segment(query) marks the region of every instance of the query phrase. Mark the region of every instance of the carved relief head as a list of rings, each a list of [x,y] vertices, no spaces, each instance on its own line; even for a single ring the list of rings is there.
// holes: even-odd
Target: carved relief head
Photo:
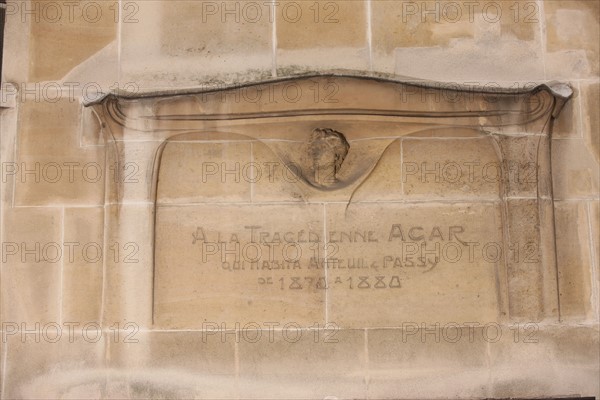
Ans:
[[[344,160],[348,153],[350,146],[344,135],[341,133],[331,129],[322,129],[318,128],[313,131],[309,140],[308,146],[314,172],[314,179],[317,184],[325,186],[329,186],[337,182],[337,174]]]

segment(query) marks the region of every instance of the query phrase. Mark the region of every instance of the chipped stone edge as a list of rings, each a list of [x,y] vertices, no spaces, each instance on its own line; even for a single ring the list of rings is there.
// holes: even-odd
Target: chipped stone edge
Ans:
[[[551,115],[555,118],[557,118],[567,101],[572,97],[574,92],[571,86],[565,83],[554,81],[553,81],[541,86],[545,86],[555,98],[555,104]]]

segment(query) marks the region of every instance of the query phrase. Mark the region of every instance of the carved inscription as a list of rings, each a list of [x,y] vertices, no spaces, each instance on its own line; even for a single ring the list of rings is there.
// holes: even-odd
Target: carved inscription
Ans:
[[[361,323],[371,326],[391,326],[404,314],[423,319],[433,318],[432,310],[440,307],[448,309],[450,317],[495,319],[497,312],[496,270],[504,258],[504,248],[499,229],[499,209],[495,206],[452,205],[409,207],[395,204],[353,205],[346,210],[344,205],[206,205],[159,208],[158,255],[157,315],[172,326],[189,326],[190,310],[197,310],[202,317],[221,321],[302,321],[307,324],[324,320],[325,306],[329,310],[330,320],[342,325],[354,325],[355,310],[372,308],[387,310],[371,320],[363,314]]]
[[[404,226],[400,223],[390,225],[386,231],[365,230],[345,231],[328,231],[325,242],[321,233],[312,231],[283,231],[271,232],[262,230],[262,226],[256,225],[245,226],[235,233],[208,232],[203,226],[198,226],[191,234],[193,244],[201,247],[199,264],[220,265],[221,270],[230,272],[253,271],[279,271],[325,269],[332,270],[370,270],[377,272],[383,270],[401,268],[413,268],[422,272],[428,272],[435,268],[442,258],[457,260],[462,257],[463,247],[468,250],[472,259],[476,243],[463,241],[460,237],[465,231],[465,227],[460,225],[446,227],[434,226],[426,231],[424,226]],[[397,251],[393,254],[382,254],[379,259],[369,259],[364,257],[346,258],[340,252],[340,246],[356,244],[380,243],[388,242],[391,250]],[[377,283],[371,287],[379,289],[389,287],[400,288],[399,282],[389,286],[385,285],[377,277]],[[494,243],[494,255],[487,257],[491,260],[496,258],[499,251],[498,243]],[[371,288],[366,279],[362,279],[357,288]],[[324,289],[328,286],[327,281],[315,282],[316,287]],[[303,252],[308,252],[308,263],[301,264]],[[272,280],[259,278],[258,283],[272,283]],[[290,289],[301,289],[296,280],[294,284],[290,285]],[[281,290],[285,289],[285,285],[281,284]],[[349,289],[353,288],[351,279]],[[453,254],[449,256],[451,247]],[[395,275],[393,280],[399,280]],[[307,282],[313,282],[307,277]],[[283,277],[279,281],[284,282]]]

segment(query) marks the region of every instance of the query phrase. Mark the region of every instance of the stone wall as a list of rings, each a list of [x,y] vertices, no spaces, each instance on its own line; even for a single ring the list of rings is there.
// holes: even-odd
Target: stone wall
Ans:
[[[600,4],[597,0],[473,1],[224,1],[14,1],[7,4],[0,110],[0,153],[2,157],[1,398],[327,398],[491,398],[550,396],[599,396],[600,201],[599,50]],[[427,280],[413,286],[398,305],[388,294],[353,295],[315,292],[277,302],[278,294],[245,290],[241,282],[202,281],[203,292],[218,288],[208,300],[190,284],[194,278],[168,261],[186,262],[185,251],[173,237],[191,238],[196,220],[209,221],[212,215],[223,227],[245,218],[249,213],[231,203],[297,201],[280,179],[261,186],[228,181],[226,185],[204,186],[203,200],[193,187],[199,154],[204,163],[268,160],[274,155],[260,145],[244,143],[213,145],[175,143],[164,152],[158,203],[214,202],[200,213],[185,214],[169,206],[157,213],[156,248],[150,248],[152,227],[147,222],[152,212],[146,191],[152,178],[152,140],[147,136],[126,135],[119,145],[127,163],[118,165],[106,121],[83,104],[94,102],[100,92],[139,94],[191,88],[218,89],[250,82],[328,72],[415,82],[435,81],[438,89],[454,89],[460,84],[477,89],[527,89],[553,80],[569,84],[574,93],[555,122],[551,142],[558,304],[555,317],[511,318],[520,314],[506,305],[510,317],[501,314],[494,276],[463,270],[443,276],[439,286]],[[321,205],[327,202],[329,222],[345,231],[344,218],[379,225],[398,218],[415,227],[472,225],[483,240],[500,241],[497,183],[479,179],[474,185],[426,184],[407,174],[406,165],[454,161],[496,162],[497,154],[488,139],[455,129],[450,139],[431,140],[403,139],[388,146],[370,184],[356,192],[358,207],[346,209],[339,198],[315,198],[284,212],[289,230],[299,231],[310,221],[322,222]],[[299,323],[305,329],[301,340],[290,340],[278,330],[256,343],[234,325],[270,322]],[[344,91],[344,80],[333,78],[332,83],[303,91],[320,104]],[[256,215],[257,222],[275,226],[281,212],[272,204]],[[466,297],[459,301],[437,297],[451,284],[464,285]],[[348,255],[384,254],[387,249],[348,246]],[[433,198],[452,204],[424,211],[421,204]],[[149,280],[145,272],[155,256],[159,282]],[[530,213],[507,212],[527,229]],[[324,303],[329,319],[313,313],[312,305]],[[115,194],[106,180],[122,182],[125,193]],[[297,134],[282,122],[280,139]],[[466,198],[474,204],[467,214],[457,203]],[[291,108],[295,98],[288,92],[279,101]],[[142,295],[150,286],[155,294],[150,302]],[[536,289],[528,284],[520,289],[525,293]],[[345,96],[360,99],[360,91]],[[501,335],[489,337],[497,326]]]

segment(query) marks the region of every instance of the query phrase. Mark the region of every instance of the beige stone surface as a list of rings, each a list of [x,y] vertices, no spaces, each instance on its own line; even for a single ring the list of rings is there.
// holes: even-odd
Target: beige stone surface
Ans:
[[[543,155],[538,152],[538,147],[540,144],[540,138],[532,136],[527,136],[511,138],[511,137],[504,136],[497,138],[499,150],[502,154],[501,185],[501,189],[507,197],[526,197],[533,198],[543,194],[539,192],[539,182],[544,173],[542,159]],[[486,174],[493,176],[493,172]]]
[[[566,396],[575,393],[588,393],[592,395],[598,392],[598,382],[595,378],[598,374],[598,327],[574,326],[547,326],[530,323],[505,327],[501,330],[502,335],[495,340],[489,340],[489,362],[491,369],[492,390],[490,395],[497,397],[501,395],[537,397],[542,396],[549,391]],[[496,339],[494,331],[491,327],[488,334],[490,338]]]
[[[104,258],[110,255],[106,246],[111,244],[104,242],[104,209],[99,207],[92,208],[64,208],[64,244],[65,248],[63,260],[62,279],[62,321],[69,321],[78,322],[82,324],[101,321],[103,283],[103,268]]]
[[[56,102],[27,101],[20,107],[21,117],[17,147],[17,165],[14,203],[21,206],[74,205],[99,205],[104,203],[104,191],[106,171],[104,160],[105,156],[104,147],[81,147],[79,127],[81,108],[79,101],[71,101],[67,98],[62,98]]]
[[[598,374],[598,333],[597,328],[583,327],[571,329],[559,326],[545,326],[532,323],[504,325],[483,322],[479,324],[471,324],[460,329],[454,324],[441,324],[437,326],[422,326],[418,323],[406,322],[404,330],[369,330],[368,339],[369,361],[369,395],[378,398],[431,398],[441,391],[460,398],[481,397],[499,397],[504,395],[542,397],[550,390],[565,396],[575,393],[597,393],[598,383],[594,376]]]
[[[473,26],[459,20],[455,23],[441,23],[440,18],[442,10],[438,9],[439,13],[435,16],[436,6],[435,2],[427,2],[421,3],[422,9],[419,5],[385,2],[374,2],[372,5],[373,19],[378,22],[373,27],[373,37],[376,50],[391,53],[396,47],[423,47],[449,44],[452,39],[473,36]],[[422,16],[420,12],[425,10],[434,10],[429,20],[422,24]]]
[[[35,82],[42,81],[56,81],[64,77],[67,73],[117,38],[117,26],[120,18],[118,5],[110,2],[85,2],[63,3],[44,0],[36,0],[28,3],[22,2],[15,2],[16,8],[16,16],[21,16],[22,25],[27,26],[26,21],[30,21],[29,52],[29,81]],[[28,17],[27,11],[31,12]],[[60,57],[55,56],[60,53]]]
[[[462,2],[436,1],[426,1],[418,3],[410,3],[375,1],[372,5],[374,23],[373,30],[373,39],[377,50],[390,53],[397,48],[447,46],[457,39],[471,39],[489,30],[491,34],[499,28],[499,34],[524,42],[536,40],[536,31],[540,21],[535,17],[539,15],[538,6],[533,7],[528,4],[520,4],[518,8],[515,3],[475,4],[469,4]],[[520,13],[532,15],[529,19]]]
[[[252,201],[257,203],[289,201],[290,202],[299,202],[306,201],[306,195],[300,186],[300,179],[297,174],[299,172],[296,164],[285,162],[277,155],[267,143],[256,141],[252,143],[252,162],[256,164],[249,164],[247,175],[252,184]]]
[[[26,102],[20,110],[23,120],[21,126],[19,146],[19,154],[25,156],[43,156],[49,153],[59,157],[77,156],[81,154],[77,145],[78,133],[77,124],[72,121],[78,121],[81,105],[78,101],[69,101],[69,99],[60,99],[55,103],[44,101],[36,101]]]
[[[600,9],[597,1],[582,1],[544,0],[543,7],[545,12],[546,32],[546,49],[547,53],[546,60],[548,78],[553,79],[588,78],[598,77],[599,69],[599,46],[597,38],[600,33],[598,26],[600,19]]]
[[[235,333],[215,330],[210,332],[190,331],[145,332],[136,330],[135,325],[131,324],[121,331],[118,336],[112,335],[109,339],[109,355],[108,366],[115,372],[108,375],[107,391],[112,393],[112,398],[130,397],[135,398],[195,398],[199,397],[220,399],[237,398],[236,374]]]
[[[594,260],[596,267],[596,277],[600,282],[600,277],[598,274],[600,258],[600,204],[597,200],[589,203],[590,216],[589,214],[590,222],[592,239],[592,249]]]
[[[138,22],[122,23],[120,54],[120,83],[134,82],[142,90],[175,87],[187,87],[227,81],[239,81],[245,75],[253,78],[271,76],[272,60],[271,50],[272,24],[269,18],[269,6],[262,3],[257,3],[262,12],[259,19],[253,13],[254,7],[248,8],[244,2],[229,1],[221,2],[183,1],[147,1],[132,3],[136,6],[127,11]],[[244,70],[240,72],[240,56],[244,59]]]
[[[293,325],[288,326],[282,325],[280,330],[273,330],[270,336],[268,330],[263,331],[258,340],[254,332],[248,331],[239,344],[239,389],[242,397],[253,399],[274,398],[300,399],[333,397],[342,398],[366,398],[366,362],[364,330],[344,330],[331,325],[324,329],[322,323],[319,330],[315,329],[300,331]]]
[[[107,133],[107,131],[103,126],[97,114],[91,109],[85,106],[81,111],[81,134],[80,143],[82,147],[100,146],[104,146]]]
[[[195,206],[164,206],[157,209],[157,219],[154,288],[154,322],[160,328],[202,328],[204,323],[225,323],[229,325],[278,321],[293,322],[305,327],[317,322],[324,323],[325,301],[324,273],[314,261],[323,245],[323,207],[319,205],[247,205],[207,204]]]
[[[120,204],[105,207],[105,226],[108,227],[105,238],[108,247],[104,246],[105,256],[103,291],[103,299],[102,327],[109,327],[115,324],[121,325],[130,322],[141,328],[148,328],[152,323],[152,241],[153,237],[152,224],[153,209],[148,204]]]
[[[586,202],[556,202],[557,241],[564,244],[558,248],[558,279],[559,285],[561,318],[573,318],[584,319],[589,316],[593,315],[591,301],[591,278],[593,271],[592,257],[589,244],[593,239],[589,237],[590,231],[590,226],[593,216],[588,215]]]
[[[497,157],[492,138],[477,138],[428,140],[424,139],[404,139],[402,147],[402,184],[404,193],[411,198],[429,199],[440,198],[476,198],[495,199],[499,198],[503,177],[501,160]],[[449,153],[448,148],[456,149]]]
[[[453,321],[428,325],[419,320],[407,319],[401,329],[376,329],[368,331],[369,379],[369,396],[373,398],[391,398],[395,396],[402,398],[429,398],[444,390],[449,397],[465,398],[486,396],[489,389],[489,379],[487,345],[483,335],[483,322],[480,326],[462,327],[463,321]]]
[[[183,57],[208,57],[213,56],[220,57],[229,52],[232,56],[242,51],[249,55],[254,55],[257,51],[267,54],[271,44],[271,27],[270,23],[271,15],[269,8],[261,4],[248,4],[232,1],[227,1],[219,3],[200,3],[193,1],[160,1],[160,51],[168,56]]]
[[[161,204],[166,203],[226,202],[249,202],[251,198],[252,183],[256,178],[256,170],[251,158],[251,142],[224,142],[220,143],[200,142],[174,142],[167,145],[162,155],[157,196],[157,202]]]
[[[6,361],[5,380],[3,388],[3,397],[9,398],[68,399],[89,399],[102,397],[105,390],[107,373],[105,359],[105,337],[91,325],[86,328],[83,324],[77,327],[54,324],[43,324],[36,330],[31,326],[32,332],[27,336],[21,331],[8,337],[6,348]],[[39,340],[36,341],[35,332],[39,333]]]
[[[379,71],[391,72],[415,78],[425,78],[452,82],[456,80],[475,82],[527,80],[543,77],[543,56],[539,31],[542,18],[540,5],[536,3],[514,2],[477,3],[440,1],[406,2],[372,1],[373,66]],[[509,57],[519,61],[508,68],[504,60]],[[489,48],[492,42],[494,51],[483,50]]]
[[[352,68],[366,70],[369,66],[368,32],[367,11],[368,4],[364,1],[346,0],[334,2],[321,0],[313,2],[280,1],[274,8],[277,50],[276,55],[277,75],[287,75],[291,72],[299,72],[305,70],[304,65],[307,59],[311,60],[311,69]]]
[[[378,161],[376,166],[366,180],[357,188],[352,197],[352,201],[360,202],[361,201],[385,201],[398,200],[404,198],[403,186],[402,155],[402,148],[403,144],[402,140],[398,140],[391,143],[385,150]]]
[[[2,82],[24,82],[28,81],[29,73],[29,54],[30,42],[29,38],[30,34],[28,26],[23,24],[22,19],[18,17],[13,17],[5,18],[4,35],[7,44],[4,48],[13,53],[13,57],[3,59],[2,78]]]
[[[312,398],[531,398],[599,395],[600,193],[598,0],[562,0],[486,2],[345,0],[259,2],[162,0],[133,2],[8,2],[0,96],[2,225],[0,397],[9,399],[154,398],[254,399]],[[434,89],[330,76],[264,86],[261,100],[252,100],[253,91],[237,87],[227,93],[121,101],[110,109],[81,107],[89,98],[83,87],[147,92],[188,88],[210,88],[332,69],[378,78],[382,72],[395,79],[441,81]],[[220,251],[209,245],[238,236],[241,246],[252,244],[249,226],[256,226],[257,246],[266,254],[275,243],[280,266],[285,243],[302,248],[298,268],[280,269],[269,260],[258,269],[224,269]],[[568,83],[576,92],[555,122],[535,111],[555,100],[541,91],[530,105],[514,95],[454,98],[457,81],[478,87],[521,89],[554,80]],[[420,244],[440,249],[444,258],[431,269],[396,260],[396,254]],[[335,109],[339,114],[183,121],[186,115],[210,114],[275,113],[301,109],[319,112]],[[343,134],[351,147],[346,155],[306,143],[315,129],[330,129]],[[425,183],[412,163],[462,166],[461,180],[431,174]],[[483,179],[481,165],[503,159],[508,173],[504,181]],[[338,159],[333,181],[319,179],[313,171],[322,167],[312,155]],[[403,117],[354,115],[363,108],[386,113],[403,110],[420,115]],[[553,121],[551,175],[543,135]],[[488,116],[430,118],[430,114],[468,111]],[[303,181],[284,167],[292,161],[302,167]],[[162,140],[182,133],[157,157]],[[458,247],[463,250],[460,261],[450,261]],[[467,162],[478,162],[471,180]],[[309,230],[320,239],[304,242]],[[466,243],[476,244],[472,261]],[[52,20],[57,6],[62,18]],[[536,177],[531,162],[541,167]]]
[[[109,149],[106,159],[107,178],[111,181],[105,185],[105,201],[112,204],[123,203],[149,203],[154,201],[153,185],[154,165],[160,142],[155,140],[132,140],[117,141],[106,145]]]
[[[552,155],[553,171],[557,171],[553,174],[553,180],[554,194],[556,199],[582,198],[587,198],[597,196],[599,188],[600,172],[591,148],[587,147],[584,139],[571,139],[567,140],[554,140],[552,144]]]
[[[2,299],[1,317],[3,322],[15,323],[19,326],[23,323],[33,325],[47,323],[59,323],[62,291],[61,282],[61,270],[63,255],[62,234],[62,211],[57,208],[16,208],[3,211],[2,223],[6,225],[3,232]]]
[[[362,1],[347,0],[338,2],[319,1],[311,4],[286,1],[280,3],[276,21],[277,29],[277,44],[280,49],[295,49],[321,47],[356,47],[360,48],[366,45],[367,28],[366,11],[367,4]]]
[[[545,309],[543,294],[544,289],[543,275],[541,265],[541,256],[542,250],[540,238],[540,212],[536,200],[520,199],[513,199],[507,203],[507,221],[509,242],[507,246],[511,256],[507,258],[507,277],[509,304],[509,313],[514,319],[536,322],[542,319]]]
[[[582,114],[583,114],[585,138],[588,147],[595,158],[596,162],[600,162],[600,119],[597,112],[595,112],[600,106],[600,83],[592,83],[592,84],[585,86],[583,91],[584,103]]]
[[[500,209],[494,203],[486,204],[467,203],[443,204],[433,202],[422,204],[402,204],[394,203],[339,205],[327,205],[327,258],[329,266],[326,270],[328,285],[328,320],[344,327],[400,327],[405,320],[429,323],[455,321],[496,321],[506,311],[499,301],[501,288],[497,285],[502,275],[502,254],[498,257],[492,252],[502,246]]]

